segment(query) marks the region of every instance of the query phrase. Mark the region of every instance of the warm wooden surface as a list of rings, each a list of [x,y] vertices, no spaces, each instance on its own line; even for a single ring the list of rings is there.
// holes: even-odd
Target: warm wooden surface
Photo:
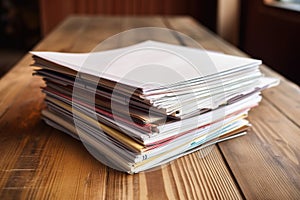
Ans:
[[[267,90],[263,93],[264,99],[261,104],[250,112],[249,118],[254,127],[246,136],[221,143],[208,150],[194,153],[177,160],[168,165],[152,171],[133,175],[128,175],[105,167],[91,156],[80,142],[44,124],[40,117],[40,111],[43,106],[43,97],[39,87],[44,84],[40,78],[31,76],[32,71],[29,66],[32,58],[27,54],[0,82],[0,199],[124,199],[244,199],[300,199],[300,193],[300,96],[299,87],[286,80],[266,67],[262,67],[264,74],[281,77],[281,83],[278,87]],[[247,56],[234,47],[212,34],[189,17],[142,17],[138,18],[128,17],[73,17],[68,19],[36,46],[35,50],[43,50],[69,52],[86,52],[91,50],[101,41],[111,36],[127,29],[146,26],[166,27],[177,30],[190,36],[207,49],[243,56]],[[188,41],[178,35],[169,33],[163,36],[170,42],[185,45],[190,45]],[[122,41],[129,43],[137,39],[132,37],[132,41]]]

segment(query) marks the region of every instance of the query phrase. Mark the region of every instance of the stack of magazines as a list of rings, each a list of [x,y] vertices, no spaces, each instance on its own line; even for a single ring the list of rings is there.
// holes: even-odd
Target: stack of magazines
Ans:
[[[87,53],[31,52],[34,60],[34,74],[42,77],[47,85],[41,89],[46,95],[45,100],[47,107],[42,112],[43,118],[47,124],[66,133],[82,141],[101,162],[115,169],[130,173],[138,173],[162,165],[182,156],[199,150],[212,144],[244,135],[251,124],[246,119],[250,109],[258,105],[262,98],[260,94],[262,90],[279,84],[277,79],[266,77],[259,70],[260,60],[239,57],[187,47],[152,41],[146,41],[137,44],[117,49]]]

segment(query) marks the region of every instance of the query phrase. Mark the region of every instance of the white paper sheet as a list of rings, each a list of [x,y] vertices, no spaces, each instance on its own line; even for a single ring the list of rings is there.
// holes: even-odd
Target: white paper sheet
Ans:
[[[97,77],[101,77],[105,78],[146,90],[149,90],[197,78],[220,73],[227,71],[233,71],[247,68],[256,67],[261,64],[261,60],[232,56],[219,53],[181,46],[152,41],[146,41],[141,43],[123,48],[100,52],[82,53],[36,52],[35,50],[29,53],[47,60],[74,70],[89,74]]]

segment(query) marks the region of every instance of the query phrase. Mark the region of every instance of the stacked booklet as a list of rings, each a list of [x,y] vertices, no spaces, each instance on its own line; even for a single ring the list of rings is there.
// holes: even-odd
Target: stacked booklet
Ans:
[[[177,158],[224,140],[231,139],[245,134],[250,125],[246,118],[250,109],[258,105],[262,98],[260,92],[264,89],[277,85],[279,81],[273,78],[265,77],[259,70],[260,60],[233,56],[181,46],[152,41],[146,41],[137,44],[117,49],[87,53],[32,52],[34,61],[34,74],[43,77],[47,85],[41,89],[46,94],[45,101],[48,107],[42,111],[43,118],[47,124],[83,141],[93,155],[103,163],[115,169],[131,173],[136,173],[156,167],[169,162]]]

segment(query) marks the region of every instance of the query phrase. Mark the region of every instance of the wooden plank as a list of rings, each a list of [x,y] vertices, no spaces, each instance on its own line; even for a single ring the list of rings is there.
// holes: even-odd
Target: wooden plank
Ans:
[[[300,175],[299,158],[300,146],[299,128],[279,112],[279,111],[266,101],[262,101],[261,105],[250,112],[249,119],[253,126],[252,131],[244,137],[233,141],[229,141],[219,144],[221,149],[241,188],[246,198],[251,199],[299,199],[300,195]]]
[[[233,54],[233,55],[244,56],[248,56],[232,45],[225,41],[209,30],[200,24],[196,22],[193,18],[186,16],[169,16],[164,18],[166,20],[164,20],[168,28],[175,30],[187,35],[197,42],[204,48],[208,50],[216,51]],[[194,45],[189,42],[190,41],[185,41],[185,45],[189,46]]]
[[[40,118],[40,111],[43,106],[43,97],[39,87],[42,83],[41,79],[31,76],[30,59],[28,54],[17,66],[0,81],[0,92],[5,98],[1,100],[0,108],[3,113],[0,120],[1,145],[0,150],[2,157],[0,164],[0,199],[34,198],[38,199],[53,198],[57,199],[76,198],[80,199],[87,198],[128,198],[133,197],[155,199],[164,197],[172,199],[187,198],[196,199],[205,198],[216,199],[241,199],[242,197],[224,162],[222,156],[217,148],[210,149],[210,153],[204,158],[195,153],[175,161],[171,164],[161,168],[147,172],[134,175],[129,175],[109,169],[97,161],[87,152],[82,144],[66,135],[45,125]],[[131,18],[71,17],[55,31],[37,46],[34,50],[46,50],[70,52],[82,52],[89,51],[100,41],[122,30],[142,26],[165,26],[160,17],[135,19]],[[20,77],[16,83],[12,80],[16,77]],[[126,27],[121,25],[127,23]]]
[[[26,88],[29,83],[32,79],[31,72],[32,74],[32,68],[28,67],[31,62],[31,55],[26,55],[15,67],[0,80],[0,97],[1,95],[0,104],[0,118],[14,102],[19,93],[25,88]],[[84,17],[80,21],[82,25],[74,24],[74,20],[70,19],[66,21],[57,28],[57,31],[53,32],[40,43],[35,47],[35,50],[62,51],[66,51],[67,48],[71,51],[74,41],[79,38],[81,32],[86,20]],[[64,35],[68,35],[68,37],[64,39]]]
[[[298,199],[300,196],[300,185],[299,164],[300,152],[299,145],[300,141],[299,134],[299,88],[265,66],[261,69],[268,75],[280,77],[282,81],[281,85],[263,93],[264,99],[259,107],[250,112],[249,119],[253,126],[252,131],[245,136],[232,140],[220,143],[219,146],[233,174],[246,198],[253,199]],[[173,28],[186,34],[196,36],[196,41],[209,49],[242,56],[246,56],[235,48],[216,37],[209,36],[207,31],[200,27],[190,18],[167,18],[168,23]]]
[[[136,17],[126,16],[128,17],[124,17],[124,21],[122,30],[131,30],[139,28],[144,29],[142,28],[146,28],[144,30],[136,31],[131,31],[130,34],[126,35],[126,38],[121,38],[120,45],[125,46],[131,45],[136,43],[141,42],[148,40],[153,40],[170,43],[173,44],[180,44],[177,38],[175,38],[173,34],[166,29],[163,29],[167,27],[166,26],[163,21],[161,17],[157,16],[145,17]]]
[[[244,57],[250,57],[232,45],[222,39],[207,29],[199,24],[193,19],[189,17],[167,17],[165,21],[169,27],[188,35],[200,44],[204,48],[206,49]],[[300,90],[298,86],[286,79],[282,76],[264,65],[262,65],[261,68],[262,72],[268,76],[279,77],[282,83],[278,86],[269,90],[266,90],[263,94],[265,98],[279,109],[290,119],[300,127]],[[192,45],[190,44],[186,44],[187,46]]]
[[[123,174],[110,169],[108,175],[107,180],[106,197],[109,198],[122,199],[126,198],[131,199],[135,197],[141,199],[242,199],[242,196],[238,193],[235,185],[232,181],[226,167],[222,162],[222,157],[217,148],[210,149],[207,149],[208,152],[202,152],[208,154],[203,158],[199,152],[176,160],[170,164],[159,168],[133,175]]]
[[[0,162],[1,169],[0,176],[1,199],[35,198],[40,199],[57,197],[68,197],[73,198],[80,194],[83,199],[85,192],[90,193],[99,197],[104,196],[105,192],[106,168],[90,156],[81,143],[58,131],[51,128],[41,121],[40,116],[40,111],[43,106],[43,96],[39,87],[43,85],[42,79],[31,76],[32,70],[29,66],[31,59],[28,54],[10,73],[1,80],[1,94],[6,94],[2,100],[0,109],[5,111],[0,120],[1,147],[0,147],[2,158]],[[99,28],[104,27],[102,18],[95,18],[92,20],[85,17],[74,17],[69,19],[34,49],[39,50],[66,51],[74,52],[90,51],[98,41],[103,39],[95,37],[98,33],[93,32],[95,26]],[[106,33],[115,34],[119,32],[116,17],[116,22],[113,27],[106,27]],[[93,188],[90,187],[90,175],[92,171],[97,171]],[[90,35],[94,40],[87,40],[84,33]],[[17,76],[18,82],[14,81]]]

